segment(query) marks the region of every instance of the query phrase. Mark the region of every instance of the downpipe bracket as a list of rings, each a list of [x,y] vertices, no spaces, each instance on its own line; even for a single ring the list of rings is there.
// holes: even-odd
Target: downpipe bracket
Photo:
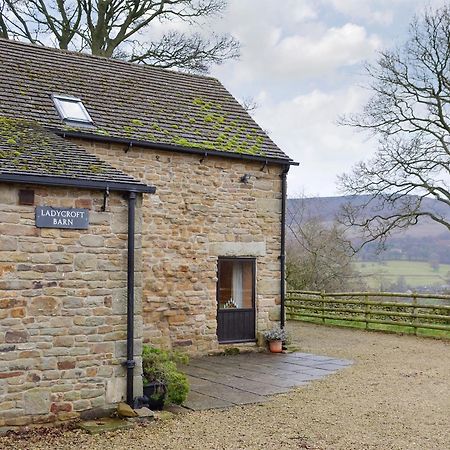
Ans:
[[[136,366],[136,361],[134,360],[127,360],[123,362],[122,365],[128,369],[134,369]]]

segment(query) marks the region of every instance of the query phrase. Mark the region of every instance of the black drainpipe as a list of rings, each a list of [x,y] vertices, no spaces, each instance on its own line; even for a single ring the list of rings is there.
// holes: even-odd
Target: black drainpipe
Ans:
[[[136,196],[136,192],[129,192],[128,201],[128,251],[127,274],[127,359],[125,363],[125,366],[127,370],[127,377],[126,400],[129,405],[133,407],[134,375],[134,368],[136,364],[134,358],[134,286],[135,264],[135,218]]]
[[[287,188],[287,174],[291,166],[287,165],[283,170],[281,175],[282,187],[281,185],[282,194],[281,217],[281,251],[280,255],[281,271],[281,281],[280,285],[281,291],[281,297],[280,320],[280,327],[283,329],[285,326],[285,273],[286,251],[285,249],[286,245],[286,210]]]

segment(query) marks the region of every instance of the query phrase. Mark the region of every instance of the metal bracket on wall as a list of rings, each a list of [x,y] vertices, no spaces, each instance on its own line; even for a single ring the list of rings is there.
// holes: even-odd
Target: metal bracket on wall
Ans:
[[[131,140],[128,144],[127,148],[125,149],[125,153],[128,153],[129,151],[133,147],[133,143]]]
[[[100,211],[105,212],[107,207],[108,199],[110,195],[109,187],[106,187],[105,191],[104,192],[103,200],[103,204]]]

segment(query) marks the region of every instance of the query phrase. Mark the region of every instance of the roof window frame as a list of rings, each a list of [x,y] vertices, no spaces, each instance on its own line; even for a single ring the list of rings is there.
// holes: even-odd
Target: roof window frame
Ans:
[[[80,98],[74,96],[59,94],[51,94],[51,97],[58,114],[65,124],[71,124],[81,126],[92,127],[94,126],[94,122],[86,108]],[[78,105],[83,115],[85,116],[86,120],[81,119],[67,116],[63,104],[65,102],[69,102],[74,103]]]

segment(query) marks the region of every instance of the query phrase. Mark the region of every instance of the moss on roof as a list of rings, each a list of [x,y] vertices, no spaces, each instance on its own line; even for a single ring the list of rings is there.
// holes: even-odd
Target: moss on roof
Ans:
[[[64,124],[55,109],[50,97],[51,93],[71,95],[81,98],[96,126],[88,130],[91,134],[185,147],[261,156],[285,160],[290,160],[255,122],[224,87],[214,78],[196,76],[132,64],[127,64],[108,59],[91,57],[86,55],[21,44],[0,39],[0,62],[4,70],[0,71],[0,84],[6,86],[5,96],[0,103],[0,115],[10,115],[37,120],[40,124],[59,130],[74,130],[86,132],[86,128],[78,128]]]
[[[36,175],[41,176],[58,176],[77,179],[111,181],[115,182],[138,183],[135,179],[114,168],[75,144],[58,136],[49,130],[34,121],[0,116],[0,173]]]
[[[46,150],[50,149],[48,136],[41,133],[37,132],[36,127],[28,120],[4,117],[0,117],[0,165],[14,166],[18,170],[28,170],[27,150],[31,147],[40,148],[44,155],[48,157],[51,153]]]

